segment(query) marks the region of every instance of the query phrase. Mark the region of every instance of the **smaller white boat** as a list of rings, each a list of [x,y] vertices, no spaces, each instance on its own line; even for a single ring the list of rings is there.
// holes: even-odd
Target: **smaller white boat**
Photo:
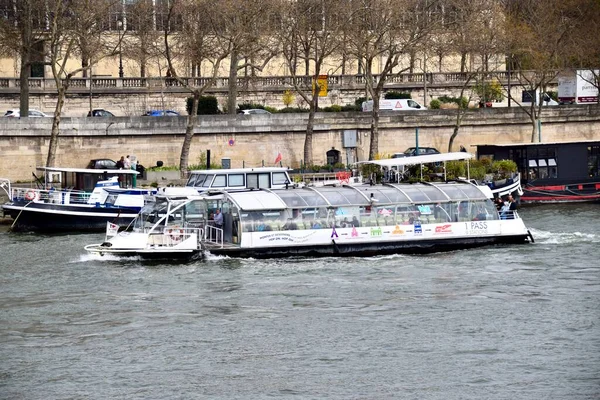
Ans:
[[[190,199],[201,198],[198,194],[194,196],[179,196],[157,195],[147,199],[146,204],[127,230],[118,232],[119,226],[110,222],[106,223],[106,234],[104,242],[85,246],[85,250],[91,253],[101,255],[112,254],[123,256],[141,256],[145,258],[165,258],[174,259],[191,257],[200,251],[200,243],[204,238],[205,226],[207,222],[205,213],[200,209],[196,209]]]

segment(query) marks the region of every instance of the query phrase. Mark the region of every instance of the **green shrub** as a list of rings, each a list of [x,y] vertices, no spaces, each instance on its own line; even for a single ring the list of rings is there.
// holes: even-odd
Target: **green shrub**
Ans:
[[[502,90],[502,85],[496,78],[490,82],[481,82],[477,83],[473,89],[475,93],[481,100],[490,101],[502,101],[503,97]]]
[[[279,113],[308,113],[310,110],[308,108],[294,107],[286,107],[277,111]]]
[[[384,98],[387,99],[410,99],[412,98],[410,93],[406,92],[390,91],[389,91],[385,93]]]
[[[220,114],[220,111],[218,107],[218,102],[216,96],[200,96],[199,100],[198,109],[198,115],[209,115]],[[186,100],[186,110],[190,116],[191,112],[193,101],[193,97],[188,97]]]
[[[440,109],[441,103],[438,99],[434,99],[430,101],[429,109]]]
[[[354,104],[362,109],[362,103],[366,101],[368,99],[365,97],[360,97],[355,100]]]
[[[206,161],[207,161],[205,152],[201,152],[198,157],[197,162],[197,164],[189,164],[188,166],[188,170],[205,170],[206,168]],[[223,167],[219,164],[215,163],[211,161],[210,168],[211,169],[220,169]]]
[[[360,105],[347,104],[347,105],[342,106],[341,109],[342,112],[353,111],[362,111],[362,106]]]
[[[160,167],[156,166],[148,168],[146,169],[149,171],[175,171],[179,170],[179,166],[164,166],[164,165]]]
[[[452,103],[456,104],[462,109],[466,109],[468,106],[468,99],[464,97],[460,97],[460,98],[456,97],[452,97],[444,95],[437,98],[441,103]]]
[[[331,105],[333,106],[329,106],[322,109],[321,111],[326,112],[340,112],[342,111],[342,107],[339,105]]]

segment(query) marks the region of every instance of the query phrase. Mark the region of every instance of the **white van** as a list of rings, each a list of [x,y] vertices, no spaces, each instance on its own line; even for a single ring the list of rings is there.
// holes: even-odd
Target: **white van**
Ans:
[[[380,99],[379,110],[405,111],[411,111],[426,110],[426,107],[411,99]],[[362,103],[362,112],[373,112],[373,100],[369,100]]]

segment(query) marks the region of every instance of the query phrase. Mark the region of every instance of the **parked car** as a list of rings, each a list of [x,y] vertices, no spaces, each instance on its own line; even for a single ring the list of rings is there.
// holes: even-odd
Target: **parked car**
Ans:
[[[90,161],[87,167],[89,169],[117,169],[117,166],[115,161],[110,159],[93,159],[95,160],[90,160]]]
[[[417,155],[417,151],[416,147],[410,147],[407,149],[402,153],[397,153],[393,154],[391,158],[400,158],[409,156],[413,156]],[[430,147],[419,147],[419,150],[418,155],[440,154],[440,153],[441,152],[434,148]]]
[[[262,114],[264,115],[271,114],[270,112],[264,109],[243,109],[245,110],[240,110],[239,114],[249,115],[256,114]]]
[[[90,112],[88,112],[87,117],[114,117],[114,114],[104,109],[94,109]]]
[[[48,117],[48,115],[38,110],[33,109],[29,109],[28,114],[29,117]],[[21,118],[20,117],[20,110],[18,109],[13,109],[11,110],[7,110],[7,111],[4,116],[5,117]]]
[[[143,116],[179,116],[181,115],[177,112],[172,110],[151,110],[146,112]]]

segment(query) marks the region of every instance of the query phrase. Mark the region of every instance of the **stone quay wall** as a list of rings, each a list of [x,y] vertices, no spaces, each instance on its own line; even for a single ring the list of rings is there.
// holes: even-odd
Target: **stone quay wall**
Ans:
[[[160,160],[167,166],[178,166],[187,121],[187,117],[117,117],[113,118],[62,118],[55,166],[85,168],[90,159],[109,158],[116,160],[123,155],[135,155],[144,167],[152,167]],[[211,160],[219,164],[223,158],[230,158],[232,168],[274,165],[277,154],[282,153],[282,165],[297,168],[303,160],[303,150],[308,114],[294,114],[201,116],[191,145],[189,163],[198,164],[202,154],[211,149]],[[52,118],[32,118],[22,119],[0,118],[0,177],[14,181],[31,179],[36,167],[46,165]],[[419,146],[435,147],[446,153],[456,118],[457,110],[429,110],[413,112],[381,112],[379,139],[379,153],[386,156],[415,145],[418,130]],[[326,152],[333,148],[340,151],[342,163],[351,158],[359,161],[368,159],[371,119],[368,113],[351,112],[347,113],[316,113],[313,141],[313,163],[321,165],[326,163]],[[474,153],[476,144],[531,143],[532,125],[527,115],[519,107],[466,110],[459,133],[454,143],[454,152],[462,145]],[[595,105],[549,107],[542,112],[542,142],[559,142],[589,140],[600,140],[600,107]],[[344,149],[344,131],[356,131],[357,140],[355,149]]]

